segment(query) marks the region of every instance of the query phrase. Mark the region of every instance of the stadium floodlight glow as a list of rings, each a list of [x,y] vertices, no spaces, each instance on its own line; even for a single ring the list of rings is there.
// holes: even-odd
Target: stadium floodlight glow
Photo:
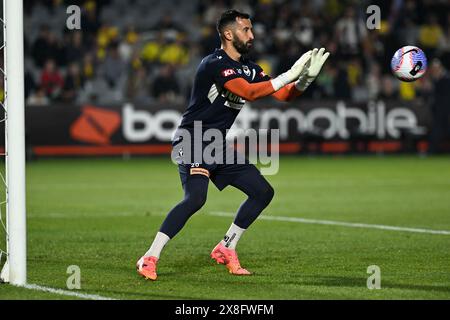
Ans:
[[[23,0],[3,0],[4,49],[4,62],[5,100],[4,104],[5,114],[5,140],[6,176],[5,180],[6,190],[6,243],[7,259],[1,273],[2,281],[17,285],[26,285],[26,217],[25,194],[25,158],[24,97],[24,63],[23,40]]]

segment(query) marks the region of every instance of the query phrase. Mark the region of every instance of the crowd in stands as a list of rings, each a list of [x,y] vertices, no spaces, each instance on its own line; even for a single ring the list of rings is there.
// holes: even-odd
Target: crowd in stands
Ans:
[[[449,68],[450,54],[450,2],[443,0],[349,1],[334,0],[298,1],[270,0],[164,0],[83,0],[75,1],[53,0],[25,0],[25,33],[26,99],[28,105],[48,105],[55,101],[66,103],[96,102],[106,104],[118,104],[128,101],[141,104],[160,103],[184,103],[188,100],[196,68],[203,57],[213,52],[220,44],[215,27],[216,18],[226,9],[233,8],[251,14],[255,37],[254,49],[250,57],[262,66],[266,73],[275,76],[287,70],[302,53],[314,47],[325,47],[332,54],[315,83],[304,95],[314,99],[336,98],[362,102],[371,99],[395,99],[412,100],[431,91],[431,79],[427,76],[413,83],[400,82],[393,77],[390,70],[390,60],[396,50],[405,45],[417,45],[425,51],[430,62],[436,56]],[[81,9],[81,30],[69,30],[66,25],[67,6],[77,4]],[[380,29],[371,30],[367,28],[367,5],[377,4],[381,10]]]

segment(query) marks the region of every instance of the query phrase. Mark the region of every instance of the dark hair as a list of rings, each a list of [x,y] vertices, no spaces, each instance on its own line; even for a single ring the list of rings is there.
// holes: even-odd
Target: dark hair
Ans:
[[[222,39],[222,34],[225,27],[233,23],[235,23],[237,18],[246,19],[250,19],[250,15],[246,13],[242,13],[238,11],[233,9],[234,10],[228,10],[222,13],[221,17],[218,20],[216,26],[218,32]]]

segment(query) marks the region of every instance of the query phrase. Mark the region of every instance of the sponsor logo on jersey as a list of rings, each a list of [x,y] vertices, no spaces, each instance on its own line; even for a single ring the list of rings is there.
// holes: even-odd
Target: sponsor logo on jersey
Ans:
[[[222,76],[225,77],[232,76],[230,75],[236,74],[234,70],[232,69],[227,69],[222,71]]]
[[[229,91],[225,89],[223,89],[221,93],[222,96],[227,99],[230,103],[242,105],[245,103],[245,100]]]

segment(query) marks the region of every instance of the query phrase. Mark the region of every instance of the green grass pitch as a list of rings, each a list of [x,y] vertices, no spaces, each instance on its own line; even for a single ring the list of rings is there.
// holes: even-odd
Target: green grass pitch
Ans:
[[[76,265],[81,268],[81,289],[77,292],[121,299],[450,299],[450,235],[444,235],[277,221],[257,220],[242,237],[237,249],[243,266],[255,273],[249,277],[237,277],[228,274],[224,266],[215,264],[208,255],[230,225],[232,218],[215,216],[210,212],[234,212],[246,196],[230,186],[220,193],[211,183],[207,203],[166,247],[159,264],[159,279],[155,282],[146,281],[135,272],[135,261],[146,251],[166,214],[183,196],[176,167],[166,158],[139,159],[126,160],[117,159],[39,160],[27,164],[28,283],[66,290],[67,266]],[[279,174],[267,177],[275,189],[275,198],[262,215],[291,217],[442,230],[450,230],[450,157],[369,157],[281,157]],[[0,299],[67,299],[71,297],[18,288],[3,284],[0,288]],[[378,265],[381,270],[381,290],[369,290],[366,285],[369,265]]]

